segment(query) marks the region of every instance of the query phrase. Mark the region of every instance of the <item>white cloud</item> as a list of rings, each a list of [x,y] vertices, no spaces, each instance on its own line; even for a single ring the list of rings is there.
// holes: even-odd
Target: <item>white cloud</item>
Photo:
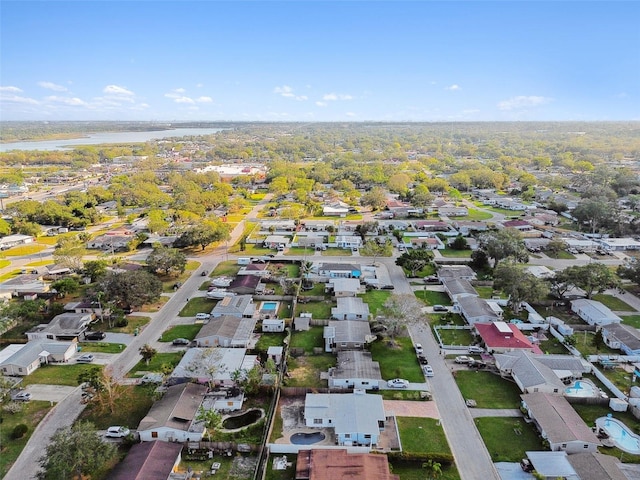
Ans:
[[[516,96],[500,102],[497,105],[500,110],[507,110],[505,111],[527,108],[531,107],[535,107],[546,104],[552,101],[552,99],[547,97],[539,96]]]
[[[213,102],[213,99],[211,97],[207,96],[201,96],[196,99],[196,102],[201,103],[209,103]]]
[[[328,104],[326,102],[320,101],[316,101],[315,104],[320,107],[326,107]]]
[[[58,92],[64,92],[68,90],[66,87],[59,85],[56,84],[51,82],[42,81],[37,83],[42,88]]]
[[[38,105],[40,103],[36,100],[28,97],[26,97],[10,94],[1,93],[0,96],[0,103],[28,104],[34,105]]]
[[[87,106],[87,103],[79,98],[75,97],[68,97],[50,96],[45,99],[47,102],[59,103],[70,106]]]
[[[181,97],[174,97],[174,101],[175,103],[190,104],[195,104],[195,102],[192,98],[184,96],[179,96]]]
[[[0,92],[7,92],[18,93],[23,92],[23,90],[17,87],[13,86],[0,86]]]
[[[357,115],[356,113],[352,112],[346,112],[346,116],[351,117],[356,117]]]
[[[178,88],[174,90],[174,92],[179,93],[184,93],[187,91],[183,88]]]
[[[308,100],[308,97],[303,95],[296,95],[291,87],[286,85],[281,86],[283,87],[274,87],[274,93],[286,98],[292,98],[299,101],[303,101]]]
[[[453,84],[444,88],[447,90],[452,91],[456,91],[461,89],[461,87],[460,86],[456,84]]]
[[[131,91],[123,87],[115,85],[108,85],[103,89],[103,93],[108,94],[106,95],[123,96],[134,96],[135,94]]]
[[[344,94],[329,93],[324,95],[322,99],[326,101],[348,100],[352,100],[354,98],[350,95],[346,94]]]

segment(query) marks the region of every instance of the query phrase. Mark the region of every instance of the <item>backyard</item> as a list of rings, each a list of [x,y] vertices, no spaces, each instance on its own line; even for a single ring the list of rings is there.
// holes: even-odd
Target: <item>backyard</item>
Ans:
[[[540,451],[545,449],[533,424],[527,424],[523,418],[511,417],[481,417],[474,420],[493,461],[496,462],[517,462],[526,457],[526,451]]]
[[[484,371],[459,370],[455,372],[455,379],[462,395],[466,399],[472,399],[476,400],[478,408],[497,409],[517,409],[520,405],[520,391],[516,384],[508,381],[495,374]]]

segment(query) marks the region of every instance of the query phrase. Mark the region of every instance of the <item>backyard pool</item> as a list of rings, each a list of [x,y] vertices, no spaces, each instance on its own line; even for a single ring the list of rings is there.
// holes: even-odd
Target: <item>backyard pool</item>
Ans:
[[[604,431],[609,437],[609,438],[619,449],[631,454],[640,454],[640,437],[632,432],[628,427],[608,414],[607,417],[601,417],[596,420],[596,426]]]
[[[321,432],[314,432],[312,433],[297,433],[293,434],[290,438],[290,443],[298,445],[309,445],[317,443],[325,439],[325,435]]]
[[[575,380],[569,387],[565,388],[564,392],[566,396],[575,397],[596,397],[600,395],[600,391],[591,381],[587,380]]]
[[[262,302],[260,308],[260,312],[266,314],[276,314],[278,308],[279,302],[273,301],[264,301],[266,302]]]

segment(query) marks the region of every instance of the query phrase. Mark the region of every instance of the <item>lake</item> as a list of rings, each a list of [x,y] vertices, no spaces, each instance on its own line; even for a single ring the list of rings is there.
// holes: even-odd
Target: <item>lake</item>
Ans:
[[[209,135],[224,130],[220,128],[181,128],[156,131],[132,132],[124,132],[102,133],[90,134],[85,137],[73,139],[55,140],[24,142],[16,142],[0,144],[0,152],[5,152],[13,150],[71,150],[76,146],[85,145],[108,144],[135,143],[143,143],[151,140],[175,137]]]

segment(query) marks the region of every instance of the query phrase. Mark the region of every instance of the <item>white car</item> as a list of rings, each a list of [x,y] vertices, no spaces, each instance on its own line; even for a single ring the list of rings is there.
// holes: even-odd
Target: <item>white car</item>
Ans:
[[[422,345],[420,343],[416,343],[415,346],[415,350],[418,355],[422,355],[424,353]]]
[[[481,347],[477,346],[470,346],[468,349],[468,353],[473,354],[480,354],[484,353],[485,350]]]
[[[201,320],[209,319],[211,316],[210,314],[206,313],[197,313],[195,318]]]
[[[455,359],[455,363],[462,364],[468,364],[473,361],[470,357],[466,356],[457,356]]]
[[[423,372],[426,378],[427,377],[432,377],[434,376],[434,372],[431,366],[429,365],[424,365],[423,368]]]
[[[27,392],[21,392],[17,394],[13,397],[14,402],[15,401],[21,401],[26,402],[31,401],[32,397],[31,393]]]
[[[395,379],[389,380],[386,385],[390,388],[408,388],[409,384],[408,380],[397,378]]]
[[[129,435],[130,431],[128,428],[121,426],[112,426],[107,429],[105,436],[107,437],[114,438],[120,438],[125,437]]]
[[[90,363],[94,361],[94,355],[90,354],[84,354],[79,357],[78,357],[76,361],[79,363]]]

